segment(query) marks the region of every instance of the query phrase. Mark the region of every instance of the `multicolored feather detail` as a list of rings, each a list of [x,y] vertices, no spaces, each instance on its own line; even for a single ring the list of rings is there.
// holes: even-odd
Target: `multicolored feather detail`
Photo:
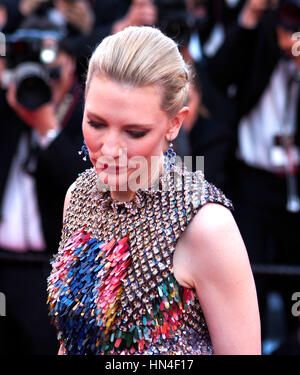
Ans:
[[[109,243],[102,246],[102,252],[98,255],[101,257],[106,256],[106,262],[103,268],[99,272],[98,277],[99,279],[98,296],[95,301],[101,314],[97,318],[99,326],[105,327],[104,333],[108,334],[110,327],[114,320],[117,313],[118,303],[123,290],[121,282],[126,275],[128,267],[130,263],[130,253],[127,251],[129,246],[127,242],[128,237],[125,237],[118,242],[117,246],[115,246],[116,242],[113,238]]]
[[[129,309],[123,309],[120,303],[125,291],[123,283],[131,266],[130,249],[127,236],[118,241],[113,238],[110,242],[99,241],[86,232],[84,227],[73,234],[66,244],[58,253],[52,261],[53,270],[48,279],[48,300],[51,318],[58,331],[58,338],[63,345],[66,354],[140,354],[157,346],[163,348],[165,340],[172,340],[175,344],[180,338],[180,331],[185,326],[184,317],[185,313],[193,306],[195,297],[193,290],[185,288],[179,285],[173,275],[169,274],[153,291],[150,295],[150,304],[144,304],[139,315],[131,314]]]
[[[85,228],[80,228],[68,241],[51,262],[53,270],[48,279],[48,301],[53,322],[58,332],[58,339],[64,344],[67,354],[87,354],[96,350],[102,352],[101,348],[109,338],[108,333],[116,315],[122,290],[122,278],[125,278],[130,259],[128,237],[123,238],[117,242],[114,238],[109,243],[100,242],[85,232]]]
[[[183,316],[185,312],[194,301],[194,292],[190,289],[180,287],[174,277],[171,275],[158,286],[154,298],[151,298],[151,306],[145,314],[138,317],[134,323],[131,320],[129,331],[122,331],[119,327],[111,335],[111,340],[104,345],[105,354],[141,354],[146,350],[156,345],[163,347],[164,340],[173,339],[175,343],[179,338],[178,328],[182,328],[184,323]]]

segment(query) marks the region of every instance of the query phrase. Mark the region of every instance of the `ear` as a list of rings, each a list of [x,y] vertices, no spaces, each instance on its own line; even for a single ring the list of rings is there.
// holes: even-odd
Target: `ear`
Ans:
[[[166,137],[169,142],[171,137],[173,141],[176,137],[177,137],[180,129],[183,123],[189,112],[189,107],[185,106],[172,118],[170,120],[168,130],[166,134]]]

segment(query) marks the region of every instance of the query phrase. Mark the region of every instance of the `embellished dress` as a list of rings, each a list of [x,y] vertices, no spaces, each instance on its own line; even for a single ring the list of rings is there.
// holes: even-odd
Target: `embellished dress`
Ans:
[[[205,179],[201,171],[192,172],[175,169],[165,177],[159,175],[159,185],[157,189],[136,190],[134,199],[129,202],[120,202],[112,199],[109,190],[99,181],[95,168],[90,168],[78,176],[65,217],[58,252],[52,260],[52,271],[48,279],[48,301],[50,318],[57,331],[57,336],[66,354],[213,354],[213,349],[205,319],[195,290],[181,286],[174,277],[172,260],[177,241],[199,209],[208,202],[215,202],[223,205],[229,209],[233,209],[232,202],[216,187]]]

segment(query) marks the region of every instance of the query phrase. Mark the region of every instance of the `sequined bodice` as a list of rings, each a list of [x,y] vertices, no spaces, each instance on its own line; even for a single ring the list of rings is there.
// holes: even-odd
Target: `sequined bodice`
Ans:
[[[232,204],[219,189],[205,180],[201,171],[185,173],[180,180],[175,183],[175,171],[167,191],[160,189],[155,191],[139,190],[133,202],[119,204],[111,199],[110,192],[98,189],[98,179],[95,169],[91,167],[78,177],[65,218],[58,252],[52,261],[52,271],[48,279],[48,300],[51,318],[57,329],[58,338],[63,345],[67,354],[212,354],[213,350],[205,320],[195,291],[181,286],[174,277],[172,259],[176,244],[180,236],[201,206],[208,202],[216,202],[232,209]]]

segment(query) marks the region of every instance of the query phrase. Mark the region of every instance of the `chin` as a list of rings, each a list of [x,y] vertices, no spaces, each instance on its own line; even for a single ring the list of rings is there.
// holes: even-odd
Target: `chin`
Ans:
[[[111,191],[126,191],[128,190],[127,185],[128,187],[128,178],[124,177],[123,178],[115,175],[100,173],[98,172],[99,179],[106,185],[108,185]]]
[[[97,168],[97,173],[100,179],[104,184],[109,186],[111,191],[135,191],[139,189],[144,187],[148,182],[148,171],[141,173],[137,175],[132,175],[135,170],[130,169],[126,171],[128,173],[115,174],[117,173],[108,173],[101,169]]]

